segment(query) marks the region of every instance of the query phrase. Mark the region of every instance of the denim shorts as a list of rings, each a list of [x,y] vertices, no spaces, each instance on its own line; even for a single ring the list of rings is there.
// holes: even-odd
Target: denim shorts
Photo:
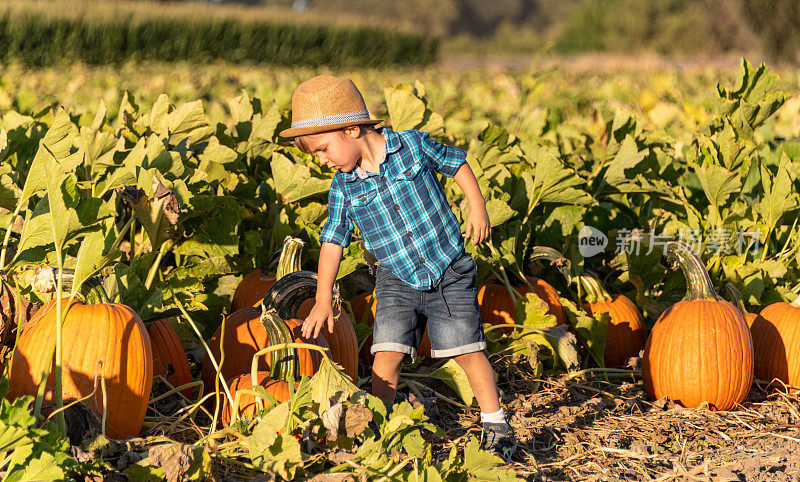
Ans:
[[[477,272],[475,260],[469,254],[464,254],[449,265],[438,285],[428,290],[418,290],[410,286],[386,268],[378,265],[375,291],[377,304],[371,352],[386,351],[409,354],[414,360],[426,326],[426,318],[431,347],[431,356],[437,358],[454,356],[484,350],[486,345],[477,298],[476,278]]]

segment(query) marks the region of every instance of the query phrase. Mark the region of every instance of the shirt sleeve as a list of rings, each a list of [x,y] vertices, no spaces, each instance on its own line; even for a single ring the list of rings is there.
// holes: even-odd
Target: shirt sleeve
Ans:
[[[346,212],[343,193],[334,181],[331,186],[328,199],[328,217],[322,228],[320,236],[320,242],[329,242],[346,248],[351,243],[352,222]]]
[[[454,177],[462,164],[466,162],[466,152],[460,149],[431,140],[428,132],[421,132],[420,141],[422,152],[425,154],[426,164],[431,168],[447,177]]]

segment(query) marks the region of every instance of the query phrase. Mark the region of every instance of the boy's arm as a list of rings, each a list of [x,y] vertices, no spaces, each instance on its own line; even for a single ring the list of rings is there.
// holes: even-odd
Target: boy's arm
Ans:
[[[316,299],[315,305],[304,321],[301,331],[304,337],[318,336],[323,324],[327,323],[329,332],[333,334],[334,322],[334,316],[332,308],[332,289],[338,270],[344,247],[350,244],[351,239],[352,223],[346,212],[343,195],[334,179],[329,192],[328,203],[328,218],[320,233],[321,246],[318,267],[318,277]]]
[[[473,172],[466,161],[466,151],[431,140],[428,133],[421,133],[421,145],[430,166],[438,172],[448,177],[452,177],[464,194],[470,207],[470,213],[467,219],[465,229],[465,237],[469,238],[471,234],[473,246],[488,239],[490,235],[490,222],[483,197]]]
[[[465,228],[465,237],[469,238],[472,233],[472,242],[473,246],[488,239],[491,233],[491,226],[489,217],[486,209],[485,202],[473,172],[467,163],[465,162],[460,166],[453,179],[462,191],[467,199],[470,211]]]
[[[327,324],[329,333],[333,333],[334,326],[333,299],[332,291],[343,251],[343,246],[328,242],[322,242],[318,265],[318,280],[314,306],[302,325],[301,332],[305,338],[316,338],[319,334],[323,325]]]
[[[316,298],[316,303],[332,303],[332,290],[338,271],[343,251],[343,247],[329,242],[323,242],[321,247],[318,266],[318,278]]]

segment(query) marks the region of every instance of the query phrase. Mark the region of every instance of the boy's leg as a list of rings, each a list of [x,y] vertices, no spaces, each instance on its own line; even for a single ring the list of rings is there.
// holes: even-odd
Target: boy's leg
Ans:
[[[416,358],[416,348],[422,337],[424,327],[418,326],[417,312],[422,296],[421,292],[411,287],[388,270],[379,265],[376,275],[375,295],[377,303],[375,321],[373,327],[373,344],[370,351],[374,356],[372,382],[373,394],[388,404],[393,404],[399,376],[399,367],[405,355]]]
[[[390,405],[394,403],[395,396],[399,377],[399,367],[405,355],[404,353],[385,351],[375,352],[372,370],[372,394],[378,397],[385,403]]]
[[[465,371],[471,387],[480,406],[481,412],[486,413],[492,413],[497,412],[500,408],[498,393],[494,378],[494,372],[488,359],[483,351],[456,355],[454,359]]]

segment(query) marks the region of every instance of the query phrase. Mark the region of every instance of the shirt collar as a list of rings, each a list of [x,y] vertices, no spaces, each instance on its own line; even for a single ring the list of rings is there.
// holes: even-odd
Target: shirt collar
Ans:
[[[388,159],[390,155],[398,151],[402,146],[399,135],[395,132],[387,127],[381,127],[377,129],[384,136],[386,145],[385,150],[385,156],[382,162],[384,162]],[[360,178],[363,179],[369,174],[358,166],[349,172],[343,172],[345,181],[352,182]],[[363,175],[363,177],[358,171],[360,170]]]

